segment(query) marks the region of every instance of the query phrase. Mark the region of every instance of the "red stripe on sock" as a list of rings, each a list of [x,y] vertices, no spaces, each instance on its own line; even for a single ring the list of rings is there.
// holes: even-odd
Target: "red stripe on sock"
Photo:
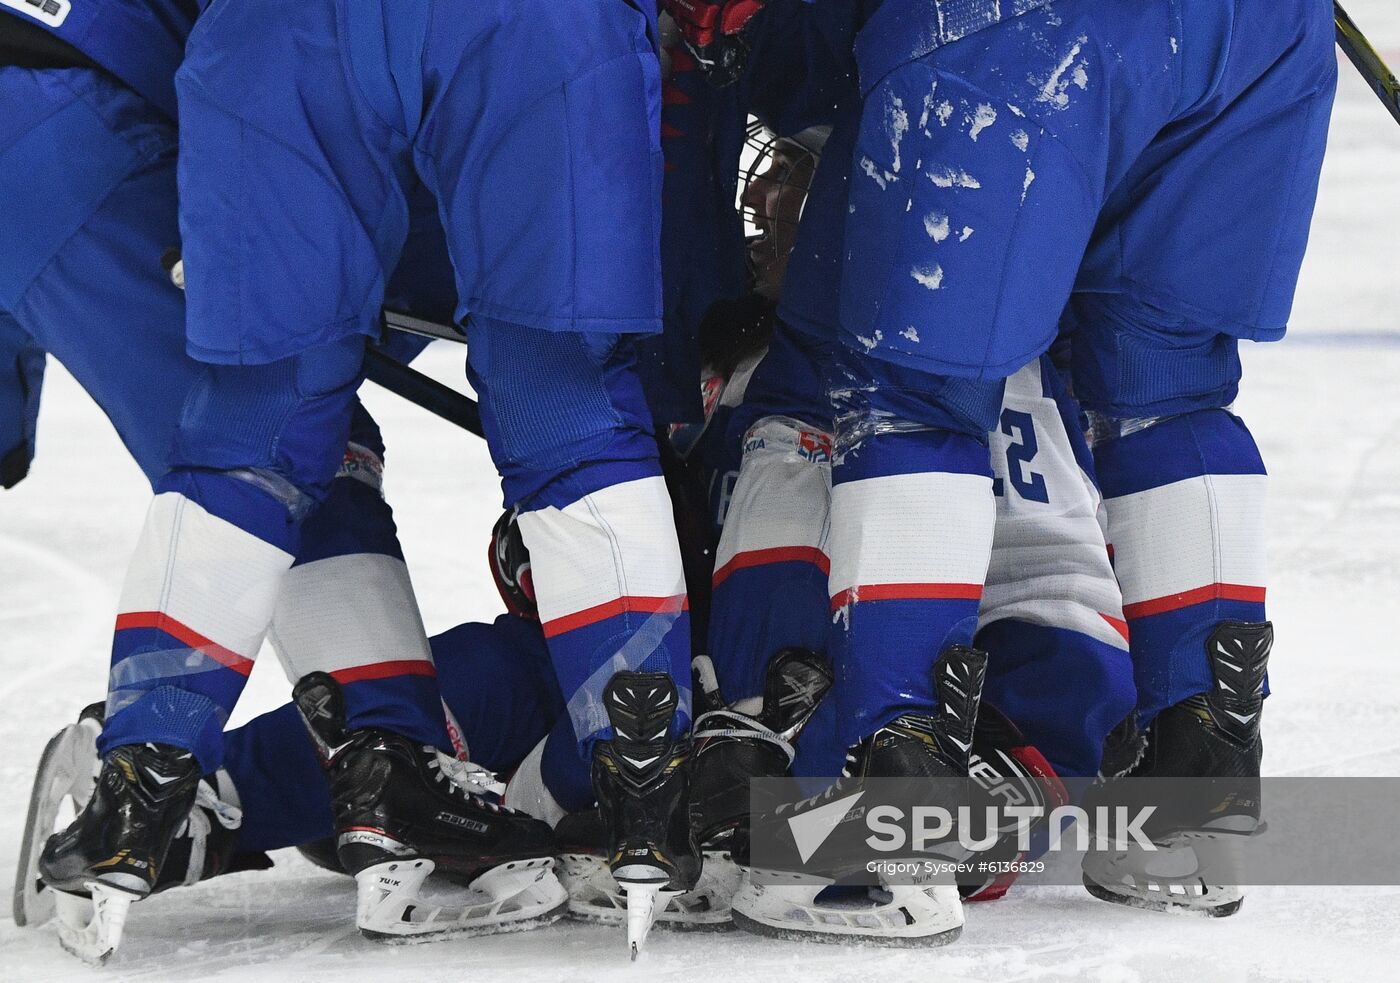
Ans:
[[[646,597],[628,596],[545,622],[542,626],[545,636],[549,638],[626,613],[639,613],[650,614],[666,612],[678,613],[688,610],[688,597],[682,594],[668,597]]]
[[[214,661],[244,676],[249,676],[255,662],[229,649],[219,645],[162,612],[152,611],[148,612],[134,612],[119,614],[116,620],[116,630],[137,629],[154,629],[162,631],[203,654]]]
[[[786,562],[805,562],[817,566],[823,574],[829,574],[830,561],[827,555],[816,547],[777,547],[766,549],[739,552],[713,575],[713,586],[717,587],[732,574],[738,570],[756,566]]]
[[[1100,616],[1106,622],[1123,638],[1125,642],[1129,642],[1129,628],[1127,622],[1110,616],[1100,612]]]
[[[336,681],[343,684],[362,681],[382,679],[400,676],[415,676],[436,677],[435,664],[424,660],[400,660],[372,664],[333,671],[330,674]]]
[[[1130,620],[1178,610],[1198,604],[1218,600],[1229,600],[1264,604],[1266,589],[1262,587],[1217,583],[1187,591],[1123,606],[1125,617]]]
[[[831,599],[831,609],[836,610],[854,602],[913,599],[918,600],[967,600],[980,601],[983,593],[983,584],[931,583],[914,583],[910,584],[894,584],[866,585],[841,591]]]

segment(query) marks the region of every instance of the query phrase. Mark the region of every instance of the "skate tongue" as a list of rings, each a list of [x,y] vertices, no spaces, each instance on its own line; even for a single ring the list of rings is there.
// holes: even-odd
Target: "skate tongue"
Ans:
[[[790,648],[780,651],[770,664],[764,686],[761,714],[754,713],[766,726],[788,741],[794,740],[832,685],[833,675],[829,665],[819,656],[805,649]]]

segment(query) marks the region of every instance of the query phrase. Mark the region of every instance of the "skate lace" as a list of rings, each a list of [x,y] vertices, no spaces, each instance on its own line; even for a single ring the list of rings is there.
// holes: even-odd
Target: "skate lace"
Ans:
[[[778,804],[775,811],[779,815],[806,810],[823,803],[827,803],[841,796],[849,794],[849,787],[846,783],[852,778],[852,766],[856,760],[855,756],[848,753],[846,757],[846,764],[837,780],[812,796],[795,802]]]
[[[695,739],[715,737],[750,738],[764,741],[781,748],[790,765],[795,756],[795,749],[792,743],[754,718],[728,709],[717,709],[701,714],[694,724]],[[727,721],[731,726],[722,726]]]
[[[183,880],[185,887],[201,881],[205,864],[208,836],[212,829],[211,816],[224,828],[230,830],[238,829],[242,824],[243,813],[238,807],[222,800],[208,781],[202,781],[198,784],[195,802],[187,819],[177,832],[177,836],[189,835],[191,842],[189,861]]]
[[[466,797],[481,800],[483,804],[497,811],[509,811],[499,803],[505,792],[505,785],[496,774],[471,761],[463,761],[425,744],[423,749],[430,754],[427,766],[435,772],[435,781],[446,782],[450,788]]]

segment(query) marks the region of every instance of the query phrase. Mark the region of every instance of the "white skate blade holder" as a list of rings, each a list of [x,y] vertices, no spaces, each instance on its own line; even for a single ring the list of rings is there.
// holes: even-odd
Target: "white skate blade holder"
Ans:
[[[670,876],[663,869],[648,865],[627,864],[618,868],[612,874],[625,895],[626,909],[627,939],[631,961],[636,961],[657,918],[679,892],[664,890],[670,881]]]
[[[141,897],[133,893],[93,880],[84,884],[91,898],[60,891],[54,892],[60,944],[66,951],[93,966],[104,964],[120,945],[130,905]]]
[[[959,938],[964,921],[962,902],[956,885],[886,885],[831,902],[817,897],[831,885],[815,882],[810,878],[765,870],[762,883],[754,883],[751,875],[745,878],[733,899],[734,924],[748,932],[786,940],[840,943],[858,941],[876,945],[909,947],[945,945]],[[793,880],[792,884],[781,883],[787,876]]]
[[[374,865],[356,874],[357,888],[356,925],[366,937],[390,943],[406,943],[449,935],[480,935],[527,930],[553,922],[563,915],[569,897],[553,873],[553,858],[545,857],[504,863],[485,872],[464,888],[454,885],[427,893],[428,880],[436,865],[427,858],[394,860]]]
[[[1156,911],[1170,911],[1216,918],[1235,914],[1242,907],[1244,892],[1239,886],[1217,883],[1218,876],[1227,865],[1220,862],[1221,843],[1253,834],[1258,826],[1253,820],[1229,820],[1202,829],[1183,831],[1157,844],[1157,849],[1150,853],[1135,845],[1128,845],[1122,852],[1090,854],[1084,858],[1084,886],[1095,898],[1127,906]],[[1198,847],[1205,851],[1206,861],[1198,852]]]
[[[95,746],[101,724],[95,719],[84,719],[64,727],[46,744],[36,771],[17,868],[13,896],[13,916],[17,926],[40,926],[54,916],[57,898],[55,892],[40,885],[38,871],[39,858],[50,835],[66,827],[92,796],[99,762]]]
[[[742,875],[727,853],[706,851],[699,881],[694,889],[680,894],[669,892],[658,898],[653,927],[677,931],[727,931],[732,928],[731,901]],[[557,871],[569,895],[569,914],[571,918],[621,928],[627,923],[629,908],[626,891],[616,881],[604,857],[590,853],[566,853],[560,855]]]

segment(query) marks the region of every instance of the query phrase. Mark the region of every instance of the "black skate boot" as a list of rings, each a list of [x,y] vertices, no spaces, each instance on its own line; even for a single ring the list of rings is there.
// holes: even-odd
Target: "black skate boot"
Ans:
[[[752,824],[770,842],[779,843],[792,862],[790,869],[764,868],[756,881],[753,869],[733,899],[733,919],[740,929],[772,937],[808,941],[843,942],[859,940],[878,945],[935,947],[955,940],[961,932],[963,914],[957,886],[951,882],[930,885],[884,883],[880,888],[860,889],[833,887],[864,872],[865,860],[851,859],[818,871],[801,863],[804,853],[794,836],[803,816],[825,809],[839,809],[843,799],[854,803],[871,779],[930,779],[930,803],[954,812],[966,803],[970,756],[986,667],[986,654],[959,644],[946,649],[933,668],[940,709],[929,714],[903,714],[852,748],[841,778],[816,797],[753,818]],[[951,835],[923,852],[889,860],[963,860],[967,854]],[[734,856],[741,865],[751,866],[750,844],[740,835]],[[857,819],[857,813],[848,812],[837,824]]]
[[[62,729],[47,745],[37,770],[17,872],[14,899],[15,922],[20,926],[41,924],[57,913],[61,917],[60,934],[67,947],[89,961],[100,961],[116,947],[103,941],[104,926],[96,920],[98,898],[86,889],[63,892],[50,888],[39,875],[40,852],[65,809],[80,813],[92,797],[101,768],[95,745],[102,726],[104,704],[96,702],[83,710],[77,722]],[[272,863],[265,853],[240,851],[237,842],[242,816],[235,790],[226,771],[199,780],[193,807],[175,833],[148,893],[154,894],[224,874],[271,868]]]
[[[694,889],[700,875],[700,855],[689,826],[687,759],[690,745],[686,735],[673,740],[670,733],[679,710],[677,688],[665,673],[618,672],[604,689],[603,700],[613,731],[612,740],[598,742],[594,747],[592,777],[608,848],[609,864],[614,878],[626,894],[629,951],[635,960],[660,909],[657,895],[673,896]]]
[[[609,863],[608,837],[599,809],[595,807],[565,816],[554,829],[559,848],[557,872],[569,895],[569,915],[573,918],[602,925],[624,927],[628,920],[628,893],[614,878]],[[732,928],[730,916],[730,899],[737,885],[738,873],[731,863],[715,865],[707,854],[703,862],[699,879],[692,890],[679,893],[664,892],[658,896],[653,926],[679,931],[726,931]]]
[[[337,837],[330,836],[297,845],[296,849],[303,857],[317,867],[333,873],[344,874],[348,873],[340,862],[337,847]]]
[[[725,708],[707,657],[695,659],[696,721],[689,765],[690,819],[703,859],[699,881],[692,890],[670,897],[654,921],[656,926],[685,931],[720,931],[732,928],[731,901],[742,874],[732,860],[730,845],[735,831],[748,819],[750,778],[786,775],[793,754],[792,743],[831,684],[831,669],[821,657],[801,649],[782,650],[770,665],[765,695],[752,701],[754,707]],[[626,895],[609,872],[605,830],[598,808],[566,816],[554,830],[560,845],[560,876],[570,894],[570,914],[580,919],[605,924],[624,924],[628,913]]]
[[[1084,859],[1084,885],[1095,898],[1151,910],[1181,910],[1220,918],[1237,912],[1244,898],[1239,886],[1217,882],[1232,868],[1231,850],[1259,828],[1262,743],[1260,735],[1264,683],[1274,634],[1271,623],[1221,622],[1205,643],[1216,686],[1162,711],[1138,738],[1118,734],[1116,742],[1133,751],[1120,776],[1109,775],[1092,788],[1083,803],[1092,816],[1095,808],[1145,803],[1152,793],[1145,782],[1133,788],[1133,780],[1141,778],[1187,778],[1212,780],[1199,783],[1200,790],[1160,804],[1142,829],[1158,849],[1150,854],[1126,841],[1109,851],[1091,851]],[[1180,875],[1162,876],[1162,870],[1187,871]]]
[[[608,839],[599,808],[594,807],[565,815],[553,829],[558,844],[557,867],[560,880],[569,895],[568,912],[572,918],[600,924],[621,926],[626,924],[627,910],[626,894],[613,878],[609,866]]]
[[[483,934],[537,927],[561,916],[567,897],[553,874],[553,837],[548,825],[501,805],[495,775],[380,728],[346,731],[343,700],[338,684],[326,673],[312,673],[297,683],[292,696],[318,743],[329,780],[340,865],[358,881],[357,925],[365,936],[383,941],[411,941],[448,934]],[[419,889],[434,870],[467,892],[461,904],[449,905],[421,900]]]
[[[710,708],[697,715],[690,766],[691,824],[703,856],[701,880],[696,892],[715,921],[725,927],[731,927],[732,897],[743,875],[731,856],[735,834],[746,827],[750,814],[750,781],[788,776],[799,736],[833,683],[833,672],[824,657],[802,648],[781,649],[768,666],[762,697],[726,707],[719,699],[712,668],[704,657],[697,658],[697,691],[707,694]]]
[[[236,791],[228,772],[221,770],[200,780],[193,808],[186,823],[181,826],[172,842],[152,893],[159,893],[175,887],[189,886],[221,875],[273,868],[273,862],[265,852],[241,850],[239,843],[239,831],[242,825],[242,812]]]
[[[723,706],[701,713],[696,719],[690,765],[692,827],[707,858],[711,852],[727,852],[735,832],[747,821],[750,807],[749,782],[753,779],[787,776],[795,753],[793,745],[833,683],[832,668],[822,656],[804,649],[791,648],[780,651],[769,664],[763,695],[754,706]]]
[[[151,894],[160,877],[173,839],[191,813],[201,775],[198,765],[190,751],[161,744],[119,746],[108,753],[88,802],[67,829],[50,837],[38,860],[38,876],[57,893],[54,898],[60,918],[60,940],[66,950],[89,962],[102,963],[118,948],[130,904]]]

